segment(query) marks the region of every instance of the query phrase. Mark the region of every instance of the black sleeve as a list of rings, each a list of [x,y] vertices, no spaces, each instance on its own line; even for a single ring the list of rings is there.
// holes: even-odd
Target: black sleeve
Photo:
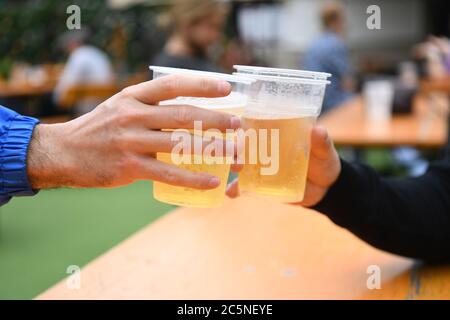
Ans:
[[[450,160],[447,156],[445,160],[430,165],[429,169],[423,176],[415,178],[391,179],[380,178],[375,171],[368,167],[360,164],[352,164],[342,161],[342,171],[337,181],[330,189],[322,201],[313,208],[325,214],[336,224],[348,230],[363,240],[377,248],[400,255],[424,260],[430,262],[450,261]]]

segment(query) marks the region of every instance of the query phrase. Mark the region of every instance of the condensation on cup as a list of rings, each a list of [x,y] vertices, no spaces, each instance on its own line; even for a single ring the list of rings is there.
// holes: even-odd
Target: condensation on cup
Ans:
[[[202,154],[182,154],[183,163],[180,163],[178,155],[172,149],[172,153],[157,153],[157,160],[188,170],[195,172],[207,173],[218,177],[221,181],[220,186],[214,189],[208,190],[201,190],[190,188],[170,185],[155,181],[153,185],[153,194],[155,199],[162,202],[186,207],[207,208],[217,207],[222,203],[225,197],[225,191],[230,169],[230,165],[234,158],[227,155],[221,157]],[[153,79],[172,74],[179,74],[217,79],[226,81],[230,83],[232,87],[232,91],[228,96],[215,98],[193,97],[179,97],[175,99],[160,102],[160,106],[169,105],[190,105],[201,108],[229,113],[239,116],[243,113],[248,100],[248,92],[254,79],[226,74],[174,68],[165,67],[151,66],[150,68],[153,72]],[[215,132],[211,130],[197,132],[194,130],[190,130],[191,134],[197,135],[201,134],[202,137],[215,138],[223,140],[227,139],[226,135],[219,132]],[[166,131],[173,131],[172,128],[167,128]]]
[[[239,174],[239,186],[243,194],[248,194],[262,196],[281,202],[299,202],[303,200],[307,176],[310,150],[311,131],[321,110],[326,87],[330,74],[297,70],[267,68],[244,66],[234,66],[238,74],[253,77],[257,81],[251,84],[252,94],[242,119],[242,126],[246,133],[254,133],[254,136],[246,136],[241,140],[245,144],[244,149],[245,166]]]

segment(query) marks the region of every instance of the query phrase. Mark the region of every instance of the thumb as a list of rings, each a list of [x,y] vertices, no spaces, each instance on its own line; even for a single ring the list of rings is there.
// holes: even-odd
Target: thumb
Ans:
[[[318,126],[313,128],[311,138],[311,151],[308,175],[308,180],[314,184],[321,187],[329,187],[337,178],[340,171],[340,162],[338,154],[326,129],[322,127]]]
[[[311,156],[319,160],[325,160],[329,159],[333,152],[335,152],[333,144],[326,129],[321,126],[317,126],[313,128],[311,136]]]

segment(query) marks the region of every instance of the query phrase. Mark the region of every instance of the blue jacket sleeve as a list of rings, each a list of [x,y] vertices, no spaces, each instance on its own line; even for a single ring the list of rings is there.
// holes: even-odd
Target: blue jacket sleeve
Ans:
[[[39,122],[37,119],[29,117],[23,116],[0,105],[0,206],[8,202],[14,196],[34,195],[38,191],[32,189],[27,176],[26,163],[28,147],[34,128]]]

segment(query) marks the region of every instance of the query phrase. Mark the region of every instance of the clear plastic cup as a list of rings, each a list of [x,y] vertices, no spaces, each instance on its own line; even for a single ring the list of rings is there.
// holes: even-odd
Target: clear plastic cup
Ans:
[[[239,160],[245,163],[244,168],[239,174],[239,183],[242,193],[263,195],[281,202],[299,202],[303,200],[304,196],[309,160],[311,131],[321,110],[326,87],[329,82],[326,78],[332,75],[299,70],[275,69],[237,66],[238,74],[245,69],[245,76],[252,77],[257,81],[251,84],[253,93],[242,118],[242,124],[245,134],[240,139],[241,147],[245,150],[242,154],[244,159]]]
[[[214,189],[208,190],[200,190],[191,188],[174,186],[155,181],[153,185],[153,192],[154,198],[162,202],[181,206],[190,207],[210,208],[219,206],[224,200],[226,186],[232,160],[225,155],[221,157],[212,156],[203,154],[183,154],[181,158],[178,154],[170,153],[157,153],[157,160],[167,163],[195,172],[199,172],[208,173],[218,177],[221,181],[220,186]],[[154,79],[171,74],[184,74],[223,80],[228,81],[232,87],[232,91],[229,96],[216,98],[190,97],[178,97],[174,99],[160,102],[160,105],[192,105],[201,108],[234,114],[240,116],[244,111],[245,107],[248,102],[248,95],[250,88],[250,84],[255,81],[254,79],[238,76],[216,73],[174,68],[151,66],[150,68],[153,72]],[[191,134],[223,139],[232,139],[233,135],[227,135],[214,131],[191,130]],[[174,128],[166,128],[169,131]]]

